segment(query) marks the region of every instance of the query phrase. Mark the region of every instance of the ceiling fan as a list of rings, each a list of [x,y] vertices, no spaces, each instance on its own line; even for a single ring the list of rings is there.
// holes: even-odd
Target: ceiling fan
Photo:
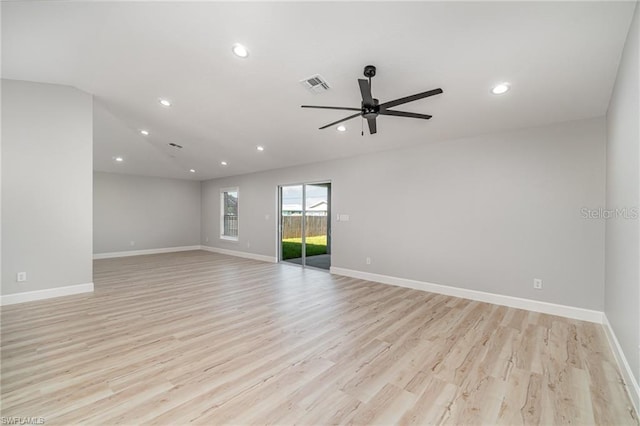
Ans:
[[[388,109],[397,106],[431,96],[443,93],[443,89],[439,88],[405,97],[390,101],[380,104],[378,100],[372,97],[371,88],[371,80],[376,74],[376,67],[372,65],[367,65],[364,69],[364,76],[368,78],[368,81],[364,79],[358,79],[362,100],[360,108],[342,107],[301,105],[302,108],[330,109],[337,110],[356,111],[358,112],[340,120],[331,123],[321,127],[318,129],[324,129],[359,116],[367,120],[370,134],[377,134],[377,128],[376,119],[378,115],[382,115],[422,119],[431,119],[432,115],[413,113]]]

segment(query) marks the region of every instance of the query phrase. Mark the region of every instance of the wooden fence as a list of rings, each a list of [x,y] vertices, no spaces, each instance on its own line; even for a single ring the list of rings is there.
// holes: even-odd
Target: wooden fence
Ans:
[[[302,238],[302,216],[282,216],[282,239],[297,238]],[[327,216],[307,216],[305,225],[306,227],[306,237],[318,236],[327,234]]]

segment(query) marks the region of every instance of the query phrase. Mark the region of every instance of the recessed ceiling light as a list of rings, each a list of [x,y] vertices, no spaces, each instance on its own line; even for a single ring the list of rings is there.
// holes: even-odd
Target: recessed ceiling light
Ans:
[[[498,95],[503,94],[510,90],[510,84],[506,82],[505,83],[501,83],[493,87],[491,91],[493,94]]]
[[[195,173],[197,171],[195,169],[191,169],[189,170],[191,173]]]
[[[266,149],[262,146],[260,145],[255,148],[259,151],[263,151]]]
[[[116,162],[123,162],[124,160],[124,158],[120,156],[117,156],[113,158]]]
[[[223,166],[227,166],[228,163],[225,161],[221,161],[220,165],[221,164]]]
[[[162,99],[159,99],[159,103],[164,106],[166,107],[170,107],[171,106],[171,102],[169,100],[160,98]]]
[[[148,136],[149,135],[149,131],[145,130],[140,130],[140,133],[145,136]]]
[[[337,130],[337,131],[341,132],[345,132],[347,130],[345,126],[344,125],[340,125],[336,128]]]
[[[247,48],[241,44],[237,43],[232,46],[232,52],[237,56],[241,58],[244,58],[248,57],[249,53]]]

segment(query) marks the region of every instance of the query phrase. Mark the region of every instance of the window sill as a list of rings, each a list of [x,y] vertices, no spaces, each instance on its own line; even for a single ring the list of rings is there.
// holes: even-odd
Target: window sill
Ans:
[[[234,242],[238,242],[239,240],[239,238],[238,237],[220,236],[221,241],[222,240]]]

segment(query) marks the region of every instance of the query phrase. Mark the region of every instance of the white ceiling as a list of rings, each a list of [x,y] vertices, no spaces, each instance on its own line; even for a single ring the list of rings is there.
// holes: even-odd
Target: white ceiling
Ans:
[[[94,135],[94,166],[95,170],[190,179],[206,179],[338,158],[458,137],[605,115],[635,2],[406,2],[237,3],[125,2],[103,3],[47,2],[3,2],[2,7],[2,74],[6,78],[71,85],[95,95]],[[435,116],[429,121],[390,117],[378,117],[378,134],[360,136],[361,119],[350,120],[345,133],[317,128],[346,116],[349,112],[300,109],[301,104],[359,106],[360,96],[356,80],[367,63],[378,66],[372,92],[381,102],[440,87],[445,93],[396,108]],[[315,96],[297,82],[319,72],[332,85],[331,91]],[[237,41],[249,47],[250,57],[243,60],[232,55],[230,46]],[[490,95],[490,88],[500,81],[510,81],[513,90],[502,96]],[[172,108],[158,105],[159,96],[172,100]],[[180,152],[168,146],[169,141],[185,146]],[[126,157],[121,165],[112,160],[117,154]],[[137,132],[144,128],[152,133],[147,138]],[[257,153],[255,145],[265,145],[266,151]]]

